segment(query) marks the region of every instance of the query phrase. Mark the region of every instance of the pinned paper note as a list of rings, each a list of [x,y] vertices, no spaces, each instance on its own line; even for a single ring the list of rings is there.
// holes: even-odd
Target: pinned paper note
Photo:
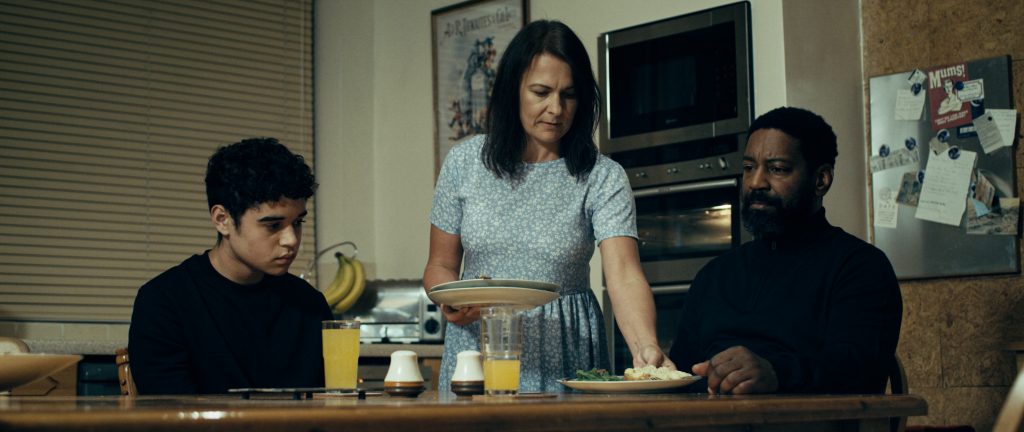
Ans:
[[[957,96],[962,101],[972,101],[984,99],[984,88],[983,79],[976,79],[967,81],[960,82],[955,85]]]
[[[891,189],[887,188],[883,188],[879,191],[874,204],[874,225],[877,227],[896,229],[898,224],[898,206],[895,200],[895,195]]]
[[[933,154],[938,154],[945,153],[949,150],[949,145],[942,141],[937,137],[933,137],[929,142],[929,151]]]
[[[1016,130],[1017,122],[1017,111],[1014,109],[986,109],[986,114],[991,115],[993,120],[997,124],[1004,146],[1011,146],[1014,144],[1015,138],[1014,134]]]
[[[894,151],[880,151],[880,153],[887,154],[887,156],[872,156],[871,161],[871,173],[879,172],[889,169],[919,163],[919,156],[917,151],[912,151],[904,148]],[[883,146],[884,150],[889,147]]]
[[[956,153],[956,159],[950,157],[952,152],[944,152],[937,154],[929,154],[927,166],[927,179],[923,182],[915,218],[955,226],[959,226],[964,213],[971,177],[977,157],[975,152],[961,150]]]
[[[916,207],[918,203],[921,190],[921,183],[918,179],[920,174],[912,172],[908,172],[903,175],[898,194],[894,200],[898,203]]]
[[[1008,146],[1003,141],[998,125],[991,114],[986,113],[980,117],[976,118],[973,123],[975,127],[981,145],[985,153],[988,154],[1003,147]]]
[[[978,173],[974,182],[972,198],[981,203],[987,208],[992,206],[994,195],[995,197],[995,189],[993,185],[985,175]]]
[[[925,92],[914,93],[910,90],[905,89],[901,89],[897,91],[895,107],[895,119],[900,120],[919,121],[921,117],[925,100]]]
[[[915,84],[922,84],[927,78],[927,74],[919,69],[914,69],[910,75],[907,79],[908,83],[912,85]]]

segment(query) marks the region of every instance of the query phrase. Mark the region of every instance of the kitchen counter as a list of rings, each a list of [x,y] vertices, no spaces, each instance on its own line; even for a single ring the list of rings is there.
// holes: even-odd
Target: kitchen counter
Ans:
[[[242,398],[231,396],[186,397],[72,397],[50,398],[26,397],[0,397],[0,430],[37,431],[143,430],[152,431],[224,430],[270,431],[285,430],[353,430],[362,432],[408,430],[429,431],[486,430],[490,431],[653,430],[833,430],[888,431],[890,418],[927,414],[927,404],[921,397],[910,395],[710,396],[706,394],[613,395],[609,394],[550,394],[537,397],[492,397],[454,398],[427,392],[414,399],[371,396],[364,401],[351,397],[317,395],[307,400]]]

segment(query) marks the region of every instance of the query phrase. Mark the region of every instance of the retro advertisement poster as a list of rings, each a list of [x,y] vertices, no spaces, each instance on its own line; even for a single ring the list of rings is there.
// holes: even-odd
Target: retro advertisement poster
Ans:
[[[964,83],[968,82],[968,73],[966,63],[939,67],[927,71],[928,95],[930,110],[929,112],[933,131],[955,127],[972,123],[971,106],[969,102],[961,98],[958,92],[964,88]]]
[[[487,113],[486,109],[494,82],[499,60],[505,48],[520,29],[525,25],[527,12],[525,0],[471,0],[432,12],[434,80],[435,141],[435,177],[449,150],[459,141],[473,135],[483,133]]]

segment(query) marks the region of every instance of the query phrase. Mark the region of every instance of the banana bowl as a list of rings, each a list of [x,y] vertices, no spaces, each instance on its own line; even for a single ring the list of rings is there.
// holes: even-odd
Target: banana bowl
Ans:
[[[4,392],[50,375],[81,360],[81,355],[31,353],[7,353],[0,355],[0,392]]]

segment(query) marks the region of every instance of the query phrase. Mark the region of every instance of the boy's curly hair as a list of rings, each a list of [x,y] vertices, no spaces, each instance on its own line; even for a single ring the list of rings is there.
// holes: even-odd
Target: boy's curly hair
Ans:
[[[249,138],[227,146],[220,147],[209,159],[205,180],[209,209],[218,204],[224,206],[236,224],[240,224],[242,215],[249,209],[258,207],[264,202],[275,202],[285,197],[293,199],[309,199],[318,187],[310,168],[301,155],[294,154],[274,138]]]

